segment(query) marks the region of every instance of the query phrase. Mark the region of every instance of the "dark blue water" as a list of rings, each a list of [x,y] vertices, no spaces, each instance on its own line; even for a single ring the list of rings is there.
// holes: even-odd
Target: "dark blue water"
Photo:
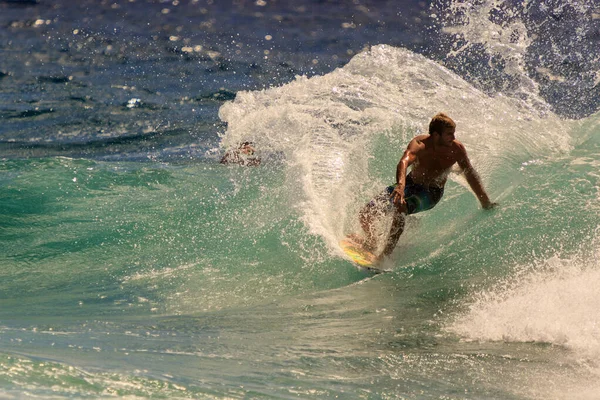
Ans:
[[[201,150],[214,145],[220,124],[216,111],[223,101],[231,100],[239,90],[255,90],[288,82],[298,75],[323,74],[343,65],[354,55],[370,44],[403,42],[417,47],[424,39],[410,31],[411,19],[427,11],[425,7],[391,3],[374,4],[387,12],[370,11],[367,4],[312,2],[294,4],[239,2],[128,2],[42,2],[34,3],[2,3],[2,46],[4,54],[2,65],[3,118],[6,122],[2,133],[3,147],[8,154],[41,155],[54,154],[102,157],[127,153],[136,158],[152,154],[162,157],[202,157]],[[8,145],[4,142],[16,142],[30,145]],[[404,24],[396,23],[405,12]]]

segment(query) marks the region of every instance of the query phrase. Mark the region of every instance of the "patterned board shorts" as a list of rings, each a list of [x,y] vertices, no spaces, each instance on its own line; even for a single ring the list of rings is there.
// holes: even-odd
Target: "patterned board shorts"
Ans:
[[[431,186],[424,186],[413,182],[409,174],[406,178],[406,183],[404,193],[408,211],[408,214],[413,214],[431,209],[441,200],[444,192],[443,188]],[[386,213],[391,212],[395,210],[391,195],[396,185],[392,185],[387,187],[384,191],[371,200],[368,205],[372,207],[376,207]]]

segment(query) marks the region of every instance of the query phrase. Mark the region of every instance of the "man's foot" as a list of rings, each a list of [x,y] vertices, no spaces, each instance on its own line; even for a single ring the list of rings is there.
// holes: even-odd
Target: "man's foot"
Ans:
[[[363,249],[372,253],[376,250],[377,246],[377,243],[374,238],[367,238],[363,241],[362,245]]]
[[[376,248],[376,242],[373,240],[369,240],[358,235],[359,234],[350,234],[346,237],[358,245],[365,250],[369,252],[373,252]]]
[[[385,257],[386,257],[384,253],[381,253],[381,254],[375,257],[373,261],[373,264],[377,264],[383,261]]]
[[[365,241],[362,246],[364,249],[372,253],[372,252],[376,250],[377,246],[375,242],[373,241],[369,242]]]
[[[353,233],[348,235],[347,234],[347,238],[358,244],[362,246],[365,240],[365,239],[357,234]]]

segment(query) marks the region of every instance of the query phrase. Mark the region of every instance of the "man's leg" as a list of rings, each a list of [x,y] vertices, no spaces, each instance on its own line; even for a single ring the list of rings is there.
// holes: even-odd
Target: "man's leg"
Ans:
[[[389,256],[393,251],[400,237],[403,232],[405,224],[405,219],[406,213],[395,209],[389,235],[387,240],[386,245],[382,253],[378,258],[382,258],[385,256]]]
[[[366,250],[371,251],[375,249],[377,244],[374,229],[374,222],[376,217],[378,213],[374,204],[368,202],[361,210],[359,214],[359,220],[362,228],[365,233],[365,239],[362,245]]]

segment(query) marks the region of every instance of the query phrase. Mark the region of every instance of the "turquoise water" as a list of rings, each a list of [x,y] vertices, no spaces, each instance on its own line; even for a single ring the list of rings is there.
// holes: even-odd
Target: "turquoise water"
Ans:
[[[562,61],[555,70],[533,69],[546,24],[535,25],[544,9],[532,4],[499,25],[490,15],[511,10],[489,1],[466,9],[456,2],[402,7],[388,4],[367,8],[306,2],[293,9],[264,1],[229,8],[209,2],[146,2],[147,10],[128,3],[102,4],[2,5],[4,18],[16,18],[1,35],[4,45],[14,36],[15,56],[0,64],[0,118],[0,376],[0,398],[314,398],[369,399],[596,399],[600,390],[600,301],[598,297],[600,241],[600,116],[594,109],[593,87],[575,101],[573,94],[594,80],[592,61],[577,58],[584,78],[576,80]],[[356,214],[363,204],[393,180],[397,160],[412,136],[425,131],[430,117],[443,110],[457,121],[457,132],[497,208],[484,212],[459,173],[451,173],[442,202],[430,211],[409,218],[405,232],[381,275],[362,270],[344,258],[337,244],[346,234],[360,230]],[[407,45],[380,44],[375,33],[395,37],[388,18],[415,23],[413,12],[438,21],[415,29],[440,29],[446,38],[461,34],[454,43],[438,42],[449,57],[440,62],[426,45],[421,55],[414,47],[425,39],[398,26]],[[574,49],[587,48],[597,9],[568,4],[552,8],[552,22],[582,14]],[[247,140],[254,142],[263,163],[257,168],[218,164],[223,151]],[[248,38],[239,47],[219,39],[235,24]],[[281,25],[292,37],[282,42],[269,25],[257,34],[258,21]],[[103,29],[115,15],[125,18],[119,35]],[[94,19],[79,19],[80,8],[104,10]],[[469,18],[459,28],[442,21],[456,15]],[[467,43],[501,57],[485,61]],[[20,59],[34,64],[31,77],[18,66]],[[565,45],[565,37],[556,33],[553,50]],[[188,35],[192,23],[210,34]],[[176,48],[184,40],[196,54]],[[308,46],[288,51],[284,43]],[[204,50],[193,50],[199,36]],[[273,83],[257,89],[257,80]],[[273,39],[269,54],[262,46]],[[63,23],[71,12],[73,25]]]
[[[596,385],[597,327],[596,272],[598,211],[598,132],[593,130],[569,153],[541,155],[533,163],[525,159],[502,163],[485,182],[501,206],[491,212],[479,211],[475,198],[457,182],[450,182],[443,204],[410,224],[385,274],[370,276],[339,256],[320,235],[309,232],[295,194],[299,185],[276,164],[247,169],[202,162],[173,165],[52,158],[2,161],[2,209],[2,244],[1,379],[6,396],[143,397],[286,397],[523,398],[536,397],[562,398],[573,389],[583,398],[593,398],[588,385]],[[551,377],[554,387],[543,384]]]

